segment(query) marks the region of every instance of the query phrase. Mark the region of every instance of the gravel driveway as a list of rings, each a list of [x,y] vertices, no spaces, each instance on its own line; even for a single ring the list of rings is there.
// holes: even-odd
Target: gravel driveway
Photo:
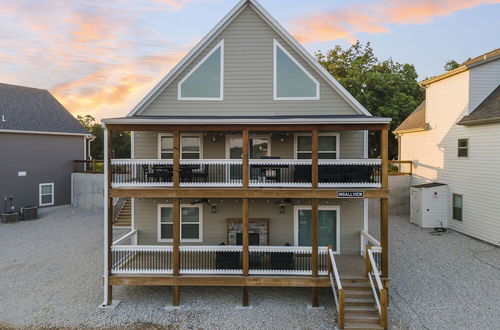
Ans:
[[[324,310],[311,311],[307,309],[311,295],[310,289],[283,288],[250,288],[251,309],[243,310],[235,308],[241,305],[242,291],[238,288],[181,288],[181,309],[168,311],[164,308],[171,303],[171,289],[166,287],[116,287],[113,296],[123,302],[115,311],[105,311],[97,308],[102,301],[102,257],[103,235],[102,214],[69,207],[61,207],[51,211],[42,210],[41,220],[0,225],[0,328],[7,327],[99,327],[141,329],[171,328],[210,329],[333,329],[335,321],[334,303],[329,289],[321,289],[320,294],[320,303],[325,306]]]
[[[410,329],[500,329],[500,248],[469,237],[456,232],[452,232],[438,236],[430,234],[432,230],[420,228],[409,223],[407,216],[390,216],[390,275],[391,279],[390,300],[390,313],[391,323],[395,328]],[[370,219],[370,231],[379,235],[378,219]]]
[[[335,323],[335,309],[330,289],[320,290],[320,302],[326,310],[310,311],[306,308],[310,301],[310,290],[290,288],[250,288],[250,301],[252,308],[248,310],[236,309],[241,303],[241,288],[182,288],[181,293],[181,309],[169,311],[164,308],[171,302],[171,290],[166,287],[115,287],[115,298],[123,301],[115,311],[104,311],[97,308],[102,299],[102,214],[69,207],[60,207],[49,210],[41,210],[41,220],[0,225],[0,327],[71,327],[147,329],[169,328],[208,329],[332,329]],[[399,329],[500,329],[500,249],[457,233],[435,236],[408,223],[407,217],[391,217],[390,230],[392,288],[390,292],[390,309],[391,327]],[[371,231],[377,232],[377,219],[370,219]]]

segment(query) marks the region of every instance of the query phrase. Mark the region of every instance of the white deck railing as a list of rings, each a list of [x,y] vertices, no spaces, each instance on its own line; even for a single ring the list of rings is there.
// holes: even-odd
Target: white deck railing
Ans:
[[[383,305],[387,303],[385,300],[388,298],[383,296],[386,293],[380,277],[380,268],[379,264],[376,260],[377,258],[373,255],[381,252],[381,247],[372,247],[367,250],[370,264],[370,269],[368,273],[368,278],[370,282],[371,287],[376,303],[379,314],[382,315],[383,311]]]
[[[329,270],[329,276],[336,305],[338,314],[339,321],[339,325],[342,329],[344,325],[344,314],[345,298],[345,294],[342,287],[341,281],[335,259],[334,253],[332,249],[328,249],[328,253],[330,265]]]
[[[381,180],[381,159],[340,159],[328,160],[320,159],[318,165],[318,186],[325,188],[379,188]],[[254,187],[311,187],[312,177],[312,160],[292,159],[250,159],[249,164],[249,186]],[[221,159],[203,159],[201,160],[180,160],[180,187],[242,187],[242,160]],[[128,187],[171,187],[173,178],[173,160],[143,159],[115,159],[111,161],[112,173],[112,184],[113,188]]]
[[[152,246],[124,245],[132,241],[137,232],[133,231],[116,241],[111,248],[112,252],[112,274],[172,274],[173,246]],[[283,246],[249,246],[249,275],[312,275],[312,247]],[[238,275],[242,274],[242,246],[179,246],[180,268],[179,273],[183,275],[194,274],[233,274]],[[319,246],[318,253],[319,275],[328,275],[328,248]]]

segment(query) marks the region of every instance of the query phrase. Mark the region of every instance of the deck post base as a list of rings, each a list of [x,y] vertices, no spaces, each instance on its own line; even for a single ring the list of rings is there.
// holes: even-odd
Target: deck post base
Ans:
[[[99,305],[99,309],[106,310],[114,310],[120,305],[121,301],[122,300],[112,300],[110,304],[103,304]]]
[[[242,306],[244,307],[248,307],[249,305],[249,300],[248,287],[243,287],[243,293]]]
[[[325,310],[325,307],[323,306],[317,306],[315,307],[309,304],[308,303],[307,308],[310,311],[321,311]]]
[[[313,287],[312,290],[312,302],[311,306],[314,308],[320,307],[319,306],[318,289],[317,287]]]
[[[180,303],[180,287],[178,286],[173,286],[172,289],[172,295],[173,293],[172,302],[172,306],[177,307],[179,307]]]

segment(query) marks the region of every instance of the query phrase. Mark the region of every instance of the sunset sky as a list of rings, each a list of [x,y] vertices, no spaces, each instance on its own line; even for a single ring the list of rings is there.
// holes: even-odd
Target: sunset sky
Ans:
[[[92,114],[98,119],[125,115],[239,0],[43,0],[0,0],[0,82],[48,89],[74,114]],[[445,62],[450,59],[462,61],[500,47],[500,0],[266,0],[260,0],[261,4],[311,52],[328,49],[337,44],[347,46],[356,41],[371,42],[379,59],[392,58],[396,61],[415,64],[420,79],[441,73]]]

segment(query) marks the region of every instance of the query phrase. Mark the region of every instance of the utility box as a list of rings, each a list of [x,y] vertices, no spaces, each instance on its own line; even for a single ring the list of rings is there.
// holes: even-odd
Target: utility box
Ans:
[[[417,185],[411,187],[410,210],[410,222],[416,224],[422,228],[431,228],[440,227],[447,228],[448,212],[448,202],[449,196],[447,184],[437,183],[430,183],[428,184]]]

